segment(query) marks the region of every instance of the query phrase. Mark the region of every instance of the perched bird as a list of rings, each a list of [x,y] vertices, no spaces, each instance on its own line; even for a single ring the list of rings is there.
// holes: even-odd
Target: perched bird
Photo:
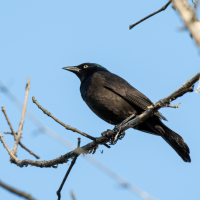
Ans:
[[[147,110],[147,107],[153,104],[148,98],[132,86],[126,81],[120,77],[110,72],[105,68],[100,65],[93,63],[84,63],[77,66],[69,67],[62,68],[76,74],[81,82],[80,90],[82,98],[93,112],[102,119],[107,122],[111,124],[116,125],[120,123],[131,115],[133,114],[138,115]],[[150,117],[145,121],[134,128],[141,131],[160,136],[174,149],[185,162],[191,162],[190,156],[189,154],[190,152],[188,147],[181,136],[176,133],[163,124],[160,119],[167,120],[157,110],[152,117]]]

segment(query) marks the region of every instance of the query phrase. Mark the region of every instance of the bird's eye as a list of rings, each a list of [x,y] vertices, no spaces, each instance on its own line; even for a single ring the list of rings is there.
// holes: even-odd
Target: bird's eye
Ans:
[[[83,69],[84,68],[88,68],[88,65],[84,65]]]

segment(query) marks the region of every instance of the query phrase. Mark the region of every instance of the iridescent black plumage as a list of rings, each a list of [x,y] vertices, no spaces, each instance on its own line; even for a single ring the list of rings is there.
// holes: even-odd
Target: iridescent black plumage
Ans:
[[[140,114],[147,109],[148,106],[152,105],[152,102],[144,95],[133,87],[126,81],[120,77],[110,72],[105,68],[97,64],[93,63],[84,63],[75,67],[68,67],[64,68],[74,73],[78,76],[81,81],[81,85],[80,89],[82,98],[94,113],[102,119],[107,122],[114,125],[118,124],[128,117],[133,114],[137,115]],[[174,132],[161,122],[160,118],[165,120],[167,119],[158,112],[155,112],[153,116],[149,118],[144,122],[134,128],[138,130],[161,136],[180,156],[185,162],[191,162],[189,154],[189,149],[187,145],[184,141],[181,136]]]

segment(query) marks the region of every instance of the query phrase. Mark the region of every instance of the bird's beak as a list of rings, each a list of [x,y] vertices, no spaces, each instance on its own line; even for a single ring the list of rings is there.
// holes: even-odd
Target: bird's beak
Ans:
[[[63,67],[62,69],[70,71],[74,73],[78,73],[80,69],[78,67],[74,66],[70,67]]]

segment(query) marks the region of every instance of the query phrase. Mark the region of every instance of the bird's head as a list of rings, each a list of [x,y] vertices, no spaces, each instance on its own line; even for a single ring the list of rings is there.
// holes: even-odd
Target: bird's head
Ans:
[[[77,66],[65,67],[61,69],[64,69],[70,71],[74,73],[78,76],[82,83],[82,81],[83,81],[89,76],[93,73],[97,71],[109,71],[107,70],[103,67],[100,65],[93,63],[84,63],[82,64],[81,64]]]

